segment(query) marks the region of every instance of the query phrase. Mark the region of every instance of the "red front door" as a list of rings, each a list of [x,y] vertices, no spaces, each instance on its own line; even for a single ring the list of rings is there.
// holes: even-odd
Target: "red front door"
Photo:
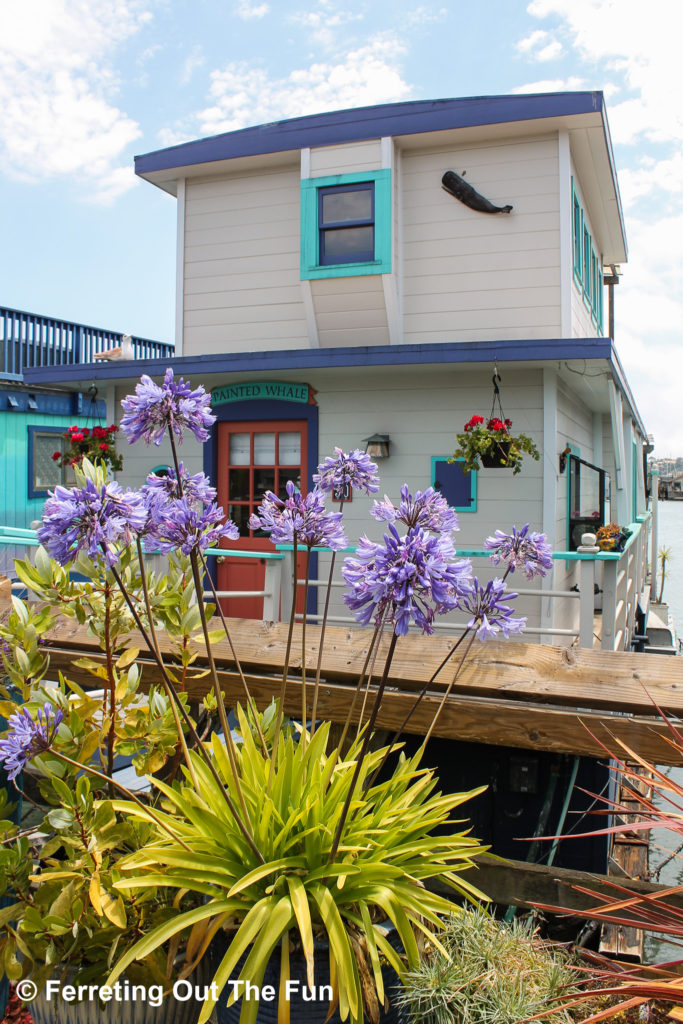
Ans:
[[[240,532],[240,541],[223,542],[221,546],[248,551],[275,551],[266,533],[249,531],[248,523],[250,515],[255,512],[266,490],[284,498],[287,480],[293,480],[297,488],[305,489],[307,477],[307,421],[279,421],[223,422],[218,424],[218,455],[217,478],[218,501]],[[228,558],[219,562],[217,580],[219,590],[263,590],[266,560],[255,558]],[[221,602],[225,614],[232,617],[263,618],[263,597],[226,599]]]

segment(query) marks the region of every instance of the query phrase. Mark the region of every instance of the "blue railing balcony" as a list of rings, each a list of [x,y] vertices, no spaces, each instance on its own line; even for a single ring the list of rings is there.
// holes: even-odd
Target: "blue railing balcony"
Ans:
[[[0,379],[21,381],[25,369],[44,366],[62,366],[95,362],[101,354],[124,346],[124,337],[122,333],[51,318],[0,306]],[[170,357],[174,352],[174,345],[135,337],[130,338],[131,358],[138,360]]]

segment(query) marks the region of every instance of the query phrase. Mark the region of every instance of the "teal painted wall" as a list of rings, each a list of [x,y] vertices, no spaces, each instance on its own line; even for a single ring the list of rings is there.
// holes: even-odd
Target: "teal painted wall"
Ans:
[[[28,463],[28,426],[60,427],[64,429],[73,424],[85,426],[93,424],[87,417],[53,415],[36,412],[27,413],[2,411],[0,415],[0,525],[28,528],[31,521],[41,517],[44,498],[28,499],[29,468]]]

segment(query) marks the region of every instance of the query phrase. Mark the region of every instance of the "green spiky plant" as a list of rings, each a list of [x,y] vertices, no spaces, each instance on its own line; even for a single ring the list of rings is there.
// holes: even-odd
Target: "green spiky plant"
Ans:
[[[365,1009],[374,1021],[386,997],[379,958],[384,957],[401,974],[401,960],[376,922],[388,918],[396,929],[409,966],[418,967],[417,930],[439,949],[440,916],[454,911],[452,902],[424,887],[436,877],[446,881],[460,897],[486,898],[459,876],[483,849],[467,830],[454,832],[453,810],[480,791],[439,795],[433,771],[419,767],[419,755],[402,758],[387,781],[370,782],[386,750],[372,751],[363,762],[353,814],[346,817],[336,853],[333,843],[353,778],[363,737],[354,742],[342,762],[336,752],[326,753],[329,723],[322,725],[308,743],[296,742],[292,734],[279,740],[275,770],[253,737],[253,724],[240,712],[241,743],[237,754],[248,825],[264,861],[248,854],[217,782],[197,754],[189,752],[201,786],[197,791],[188,778],[175,788],[156,783],[167,800],[168,821],[192,854],[155,823],[153,839],[127,860],[118,888],[129,892],[163,880],[163,884],[204,894],[207,902],[150,932],[120,960],[110,978],[110,984],[138,957],[147,956],[164,942],[191,926],[188,971],[220,927],[232,925],[232,940],[214,976],[219,993],[248,949],[239,977],[260,986],[270,957],[279,944],[281,951],[279,1022],[289,1022],[289,1004],[286,998],[290,941],[301,947],[306,958],[308,986],[314,986],[314,939],[325,938],[336,968],[332,984],[342,1017],[361,1022]],[[214,736],[211,747],[222,783],[238,797],[223,741]],[[241,1024],[254,1024],[259,1003],[244,999]],[[145,819],[145,810],[120,803],[118,809]],[[213,996],[205,1004],[199,1022],[208,1020],[216,1000]],[[275,707],[262,724],[266,732]]]

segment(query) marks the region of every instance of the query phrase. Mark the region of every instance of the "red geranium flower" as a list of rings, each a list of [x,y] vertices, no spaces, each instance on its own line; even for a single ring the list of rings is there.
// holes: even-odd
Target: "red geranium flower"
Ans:
[[[487,424],[487,429],[495,431],[506,431],[506,425],[500,418],[494,417],[489,420]]]
[[[109,433],[113,433],[117,432],[119,428],[115,425],[111,425],[108,429]]]
[[[58,461],[61,457],[61,452],[57,451],[53,453],[51,457],[53,461]]]
[[[99,450],[106,451],[109,449],[109,445],[103,442],[98,445]]]
[[[484,417],[479,415],[473,415],[464,428],[465,431],[468,431],[481,424],[484,423]]]

